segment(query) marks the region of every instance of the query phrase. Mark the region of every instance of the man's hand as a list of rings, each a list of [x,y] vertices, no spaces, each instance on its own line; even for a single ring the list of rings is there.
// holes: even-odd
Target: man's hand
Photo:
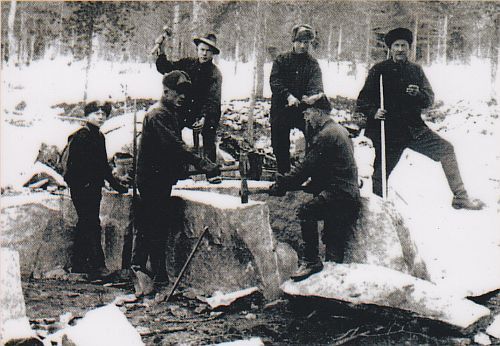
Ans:
[[[287,99],[288,103],[288,107],[298,107],[300,105],[300,101],[294,96],[290,94]]]
[[[306,104],[308,105],[312,105],[322,97],[323,97],[324,94],[323,93],[320,93],[309,96],[303,95],[301,101]]]
[[[221,173],[220,169],[217,164],[214,163],[208,159],[204,158],[202,158],[199,163],[199,169],[203,172],[209,176],[217,176],[221,175]]]
[[[205,121],[205,118],[203,117],[193,123],[192,126],[193,131],[195,131],[199,132],[203,129]]]
[[[127,193],[128,191],[128,187],[119,183],[116,183],[113,187],[113,189],[117,191],[118,193],[123,194]]]
[[[411,84],[407,86],[406,93],[410,95],[411,96],[417,96],[420,92],[419,87],[420,86]]]
[[[268,193],[270,196],[276,196],[281,197],[286,195],[286,191],[287,190],[283,189],[277,182],[270,186]]]
[[[385,120],[385,116],[387,112],[386,110],[382,109],[379,108],[375,114],[374,117],[374,119],[381,120]]]

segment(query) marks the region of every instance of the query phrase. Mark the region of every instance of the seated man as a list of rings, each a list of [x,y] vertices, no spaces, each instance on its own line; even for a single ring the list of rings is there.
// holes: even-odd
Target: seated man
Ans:
[[[323,264],[319,257],[319,241],[317,221],[324,220],[323,240],[326,246],[325,260],[341,263],[344,257],[344,247],[353,225],[357,219],[360,207],[360,196],[359,192],[357,167],[355,162],[353,145],[346,130],[331,119],[327,111],[316,108],[308,108],[304,113],[306,126],[305,133],[308,149],[304,158],[300,163],[284,176],[278,175],[276,183],[271,187],[270,194],[275,195],[284,195],[286,191],[300,188],[302,183],[311,178],[308,190],[314,194],[314,198],[300,207],[297,214],[300,221],[304,246],[304,252],[302,258],[302,266],[291,278],[296,281],[301,281],[313,274],[322,270]]]

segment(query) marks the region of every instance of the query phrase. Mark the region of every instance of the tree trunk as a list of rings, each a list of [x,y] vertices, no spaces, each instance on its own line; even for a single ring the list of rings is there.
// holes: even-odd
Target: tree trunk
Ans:
[[[256,35],[256,40],[254,47],[255,51],[256,63],[256,69],[255,94],[256,98],[263,98],[264,82],[264,75],[265,55],[266,39],[264,34],[266,31],[267,23],[266,14],[267,10],[264,3],[262,6],[265,8],[258,9],[257,13],[261,13],[262,17],[261,19],[262,23],[257,22]]]
[[[415,18],[415,22],[413,36],[412,57],[415,62],[417,59],[417,55],[418,33],[419,19],[418,14]]]
[[[444,18],[443,29],[443,63],[446,64],[447,62],[447,46],[448,28],[448,17],[446,14]]]
[[[366,20],[366,42],[365,59],[365,63],[368,64],[369,64],[371,59],[370,59],[371,39],[371,16],[368,16]]]
[[[14,29],[17,1],[15,0],[11,0],[11,4],[8,17],[8,34],[7,32],[8,40],[8,59],[9,63],[16,63],[15,59],[16,59],[18,53],[17,44],[14,33],[15,27]]]
[[[178,60],[180,55],[180,38],[181,34],[180,29],[180,4],[176,3],[174,7],[174,12],[173,25],[172,46],[173,44],[172,52],[170,52],[170,57],[171,55],[172,60]]]
[[[431,60],[430,51],[430,37],[428,37],[426,45],[427,64],[428,65],[430,65],[430,58]]]
[[[498,104],[498,94],[500,91],[500,81],[498,81],[500,74],[500,48],[499,44],[500,36],[500,14],[496,13],[494,19],[494,30],[492,42],[492,53],[491,60],[490,67],[491,65],[490,76],[490,80],[491,100]]]
[[[342,36],[343,30],[342,26],[340,26],[339,31],[338,38],[337,55],[337,60],[340,60],[340,58],[342,51]]]
[[[328,39],[327,48],[327,60],[329,64],[332,59],[332,52],[331,54],[332,48],[332,44],[333,28],[332,24],[330,24],[329,29]]]
[[[89,74],[92,63],[93,49],[93,43],[94,29],[93,31],[94,22],[93,17],[89,24],[87,36],[87,64],[85,70],[85,82],[84,89],[83,102],[85,103],[87,102],[88,94]]]
[[[191,29],[191,33],[193,36],[197,36],[201,34],[202,34],[199,30],[200,23],[200,19],[202,15],[202,2],[199,0],[193,0],[192,3],[192,14]]]

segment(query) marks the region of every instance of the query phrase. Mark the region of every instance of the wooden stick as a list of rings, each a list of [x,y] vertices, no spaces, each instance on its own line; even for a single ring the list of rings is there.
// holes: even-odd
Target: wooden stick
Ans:
[[[385,121],[381,119],[381,161],[382,183],[382,196],[385,201],[387,198],[387,185],[386,162],[386,154],[385,131]],[[383,77],[381,73],[380,78],[380,109],[384,110],[384,96],[383,81]]]

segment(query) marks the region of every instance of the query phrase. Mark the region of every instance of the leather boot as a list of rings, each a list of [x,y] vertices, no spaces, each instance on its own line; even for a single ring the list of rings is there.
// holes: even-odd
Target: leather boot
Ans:
[[[301,281],[306,279],[310,276],[321,271],[323,268],[323,263],[319,260],[318,260],[314,262],[304,261],[297,271],[291,276],[291,279],[296,282]]]

